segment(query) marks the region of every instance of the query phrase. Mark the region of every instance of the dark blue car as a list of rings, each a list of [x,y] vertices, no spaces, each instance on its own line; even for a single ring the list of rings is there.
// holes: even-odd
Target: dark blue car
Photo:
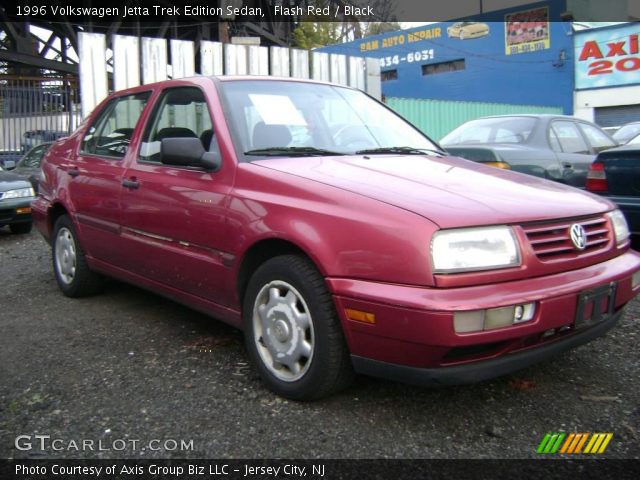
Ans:
[[[600,152],[589,170],[586,186],[586,190],[606,196],[619,205],[627,220],[632,236],[632,247],[640,250],[640,134],[623,146]]]

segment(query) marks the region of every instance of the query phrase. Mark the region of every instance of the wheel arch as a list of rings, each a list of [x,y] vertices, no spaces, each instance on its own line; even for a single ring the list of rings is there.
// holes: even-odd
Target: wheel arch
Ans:
[[[308,254],[305,250],[295,243],[289,240],[281,238],[268,238],[257,241],[248,248],[243,255],[238,270],[236,281],[236,290],[240,304],[242,305],[249,281],[254,272],[265,262],[275,257],[283,255],[294,254],[302,255],[309,259],[318,270],[324,275],[322,270],[312,256]]]
[[[56,222],[61,216],[65,215],[69,215],[69,212],[65,206],[62,203],[58,202],[53,204],[49,211],[47,221],[47,227],[50,239],[52,236],[54,227]]]

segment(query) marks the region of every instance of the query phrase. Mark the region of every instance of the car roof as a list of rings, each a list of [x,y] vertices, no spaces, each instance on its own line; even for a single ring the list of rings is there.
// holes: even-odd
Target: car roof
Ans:
[[[202,85],[203,80],[208,80],[214,83],[220,82],[245,81],[257,81],[266,82],[273,81],[302,83],[324,85],[346,88],[353,90],[357,90],[356,88],[346,85],[330,82],[292,77],[265,76],[257,75],[240,75],[208,76],[198,75],[184,78],[163,80],[158,82],[149,83],[111,92],[105,99],[105,102],[117,97],[136,94],[154,89],[175,86]]]
[[[582,119],[572,116],[568,115],[554,114],[529,114],[523,113],[521,114],[508,114],[487,116],[479,117],[482,118],[508,118],[517,117],[540,118],[549,119],[553,118],[564,119],[568,119],[589,122],[586,120]]]

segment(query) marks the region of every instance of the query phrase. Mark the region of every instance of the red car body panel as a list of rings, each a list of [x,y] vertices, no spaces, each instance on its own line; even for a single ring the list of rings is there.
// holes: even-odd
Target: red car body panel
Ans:
[[[91,268],[158,292],[237,326],[241,326],[241,281],[244,261],[250,253],[273,241],[286,242],[308,255],[322,273],[334,298],[352,356],[412,367],[442,367],[484,360],[559,340],[566,332],[542,339],[543,332],[573,325],[579,292],[607,283],[617,282],[616,309],[625,305],[640,289],[632,286],[632,275],[640,269],[640,255],[628,250],[628,244],[616,248],[609,222],[607,243],[595,253],[546,263],[535,256],[523,228],[534,222],[549,222],[603,215],[615,207],[606,200],[562,185],[452,157],[402,156],[364,156],[285,158],[239,162],[215,83],[209,78],[201,77],[137,87],[115,95],[149,91],[153,92],[134,131],[126,157],[118,161],[80,155],[80,143],[100,106],[72,136],[55,143],[44,159],[39,197],[32,204],[35,225],[49,239],[54,215],[62,209],[71,215]],[[205,93],[222,155],[222,166],[216,173],[136,162],[143,129],[163,88],[182,85],[199,87]],[[431,236],[441,228],[512,224],[521,247],[522,265],[516,268],[451,275],[433,275],[429,248]],[[520,325],[470,334],[455,333],[452,313],[526,303],[538,303],[535,319]],[[345,308],[375,313],[377,321],[373,325],[347,319]],[[451,355],[451,351],[475,345],[488,345],[481,353]],[[122,188],[123,180],[137,180],[139,189]]]
[[[497,173],[484,165],[455,157],[448,158],[405,156],[359,156],[350,157],[274,159],[259,161],[254,163],[367,196],[421,215],[436,223],[439,228],[456,228],[480,225],[514,224],[514,211],[518,211],[518,223],[560,218],[577,217],[611,210],[611,204],[596,195],[587,199],[581,191],[556,183],[552,183],[533,177],[529,178],[507,170],[501,170]]]

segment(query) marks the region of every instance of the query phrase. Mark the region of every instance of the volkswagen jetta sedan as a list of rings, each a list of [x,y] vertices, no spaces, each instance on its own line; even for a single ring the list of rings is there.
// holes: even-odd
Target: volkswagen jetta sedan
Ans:
[[[352,88],[318,82],[267,78],[199,77],[141,86],[110,95],[72,136],[56,142],[43,159],[40,191],[32,206],[35,223],[52,245],[53,266],[58,284],[65,296],[77,297],[97,292],[105,275],[155,291],[244,330],[248,353],[268,388],[291,399],[316,399],[346,387],[355,372],[426,385],[474,382],[511,372],[603,335],[620,317],[624,307],[640,290],[640,255],[629,250],[629,233],[623,216],[609,200],[552,182],[448,156],[439,146],[379,102]]]

